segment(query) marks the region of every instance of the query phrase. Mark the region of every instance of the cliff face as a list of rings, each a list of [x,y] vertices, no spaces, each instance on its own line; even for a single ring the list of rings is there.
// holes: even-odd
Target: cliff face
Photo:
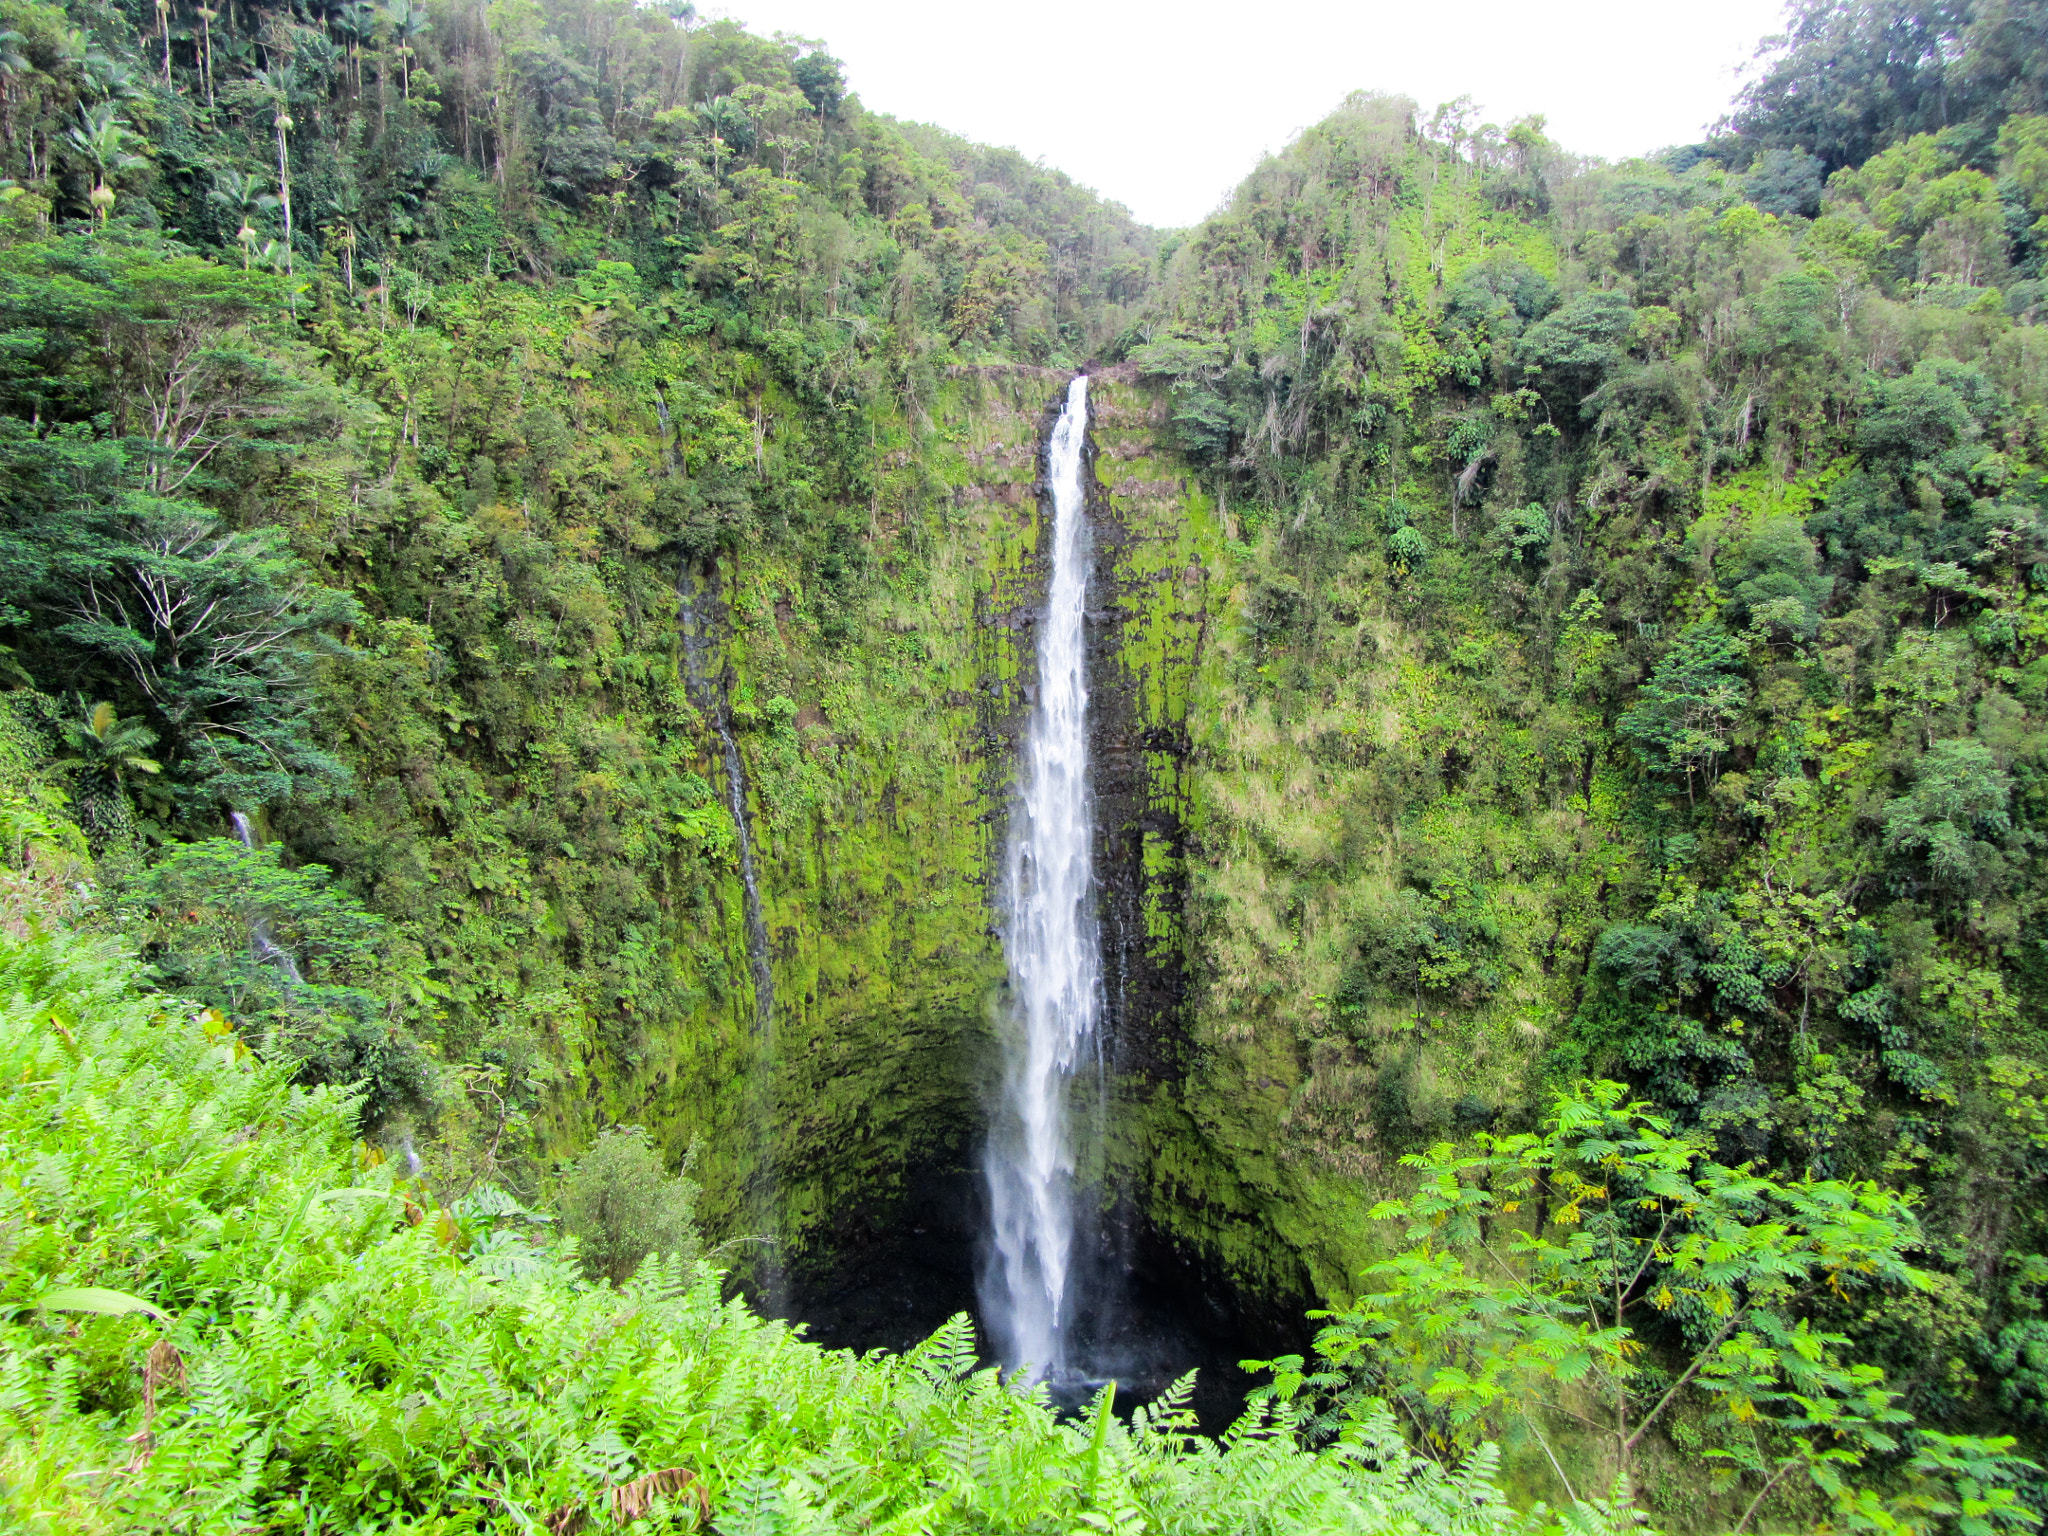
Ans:
[[[1232,1117],[1217,1103],[1214,1052],[1203,1046],[1206,972],[1198,916],[1189,911],[1190,861],[1202,856],[1201,769],[1192,743],[1201,712],[1226,684],[1213,662],[1222,632],[1234,623],[1234,562],[1217,509],[1172,449],[1165,397],[1135,385],[1126,369],[1099,375],[1092,422],[1094,489],[1089,509],[1096,532],[1092,698],[1109,1036],[1116,1087],[1104,1128],[1109,1240],[1142,1279],[1179,1280],[1178,1289],[1222,1299],[1257,1295],[1266,1322],[1290,1322],[1305,1294],[1305,1270],[1242,1172],[1237,1149],[1216,1137]]]
[[[1314,1299],[1348,1295],[1359,1265],[1371,1257],[1367,1209],[1385,1193],[1380,1159],[1351,1157],[1303,1131],[1303,1100],[1316,1098],[1314,1052],[1296,1032],[1263,1019],[1253,998],[1280,990],[1283,956],[1267,971],[1240,959],[1244,930],[1262,926],[1269,877],[1259,848],[1244,846],[1240,812],[1247,781],[1274,771],[1270,740],[1220,723],[1243,722],[1260,679],[1250,660],[1248,600],[1258,591],[1257,551],[1239,539],[1228,512],[1203,492],[1174,447],[1166,393],[1136,384],[1127,368],[1101,376],[1094,421],[1099,617],[1095,703],[1102,871],[1117,1096],[1109,1119],[1107,1192],[1123,1227],[1135,1233],[1140,1268],[1177,1277],[1181,1289],[1222,1299],[1237,1326],[1286,1337]],[[1346,1141],[1371,1137],[1362,1105],[1340,1105],[1334,1116]]]
[[[864,635],[825,640],[793,573],[753,550],[698,571],[706,685],[677,711],[707,781],[725,790],[714,714],[722,700],[742,761],[773,980],[772,1029],[756,1027],[743,888],[732,859],[714,871],[703,900],[674,912],[665,945],[689,1012],[646,1020],[637,1061],[590,1052],[553,1106],[552,1137],[566,1149],[602,1123],[646,1123],[676,1155],[693,1146],[712,1232],[736,1238],[773,1226],[802,1304],[853,1333],[873,1333],[877,1302],[841,1282],[856,1267],[869,1285],[901,1283],[904,1336],[969,1298],[981,1193],[974,1169],[1005,971],[997,928],[1002,848],[1046,582],[1041,453],[1068,375],[1049,369],[962,371],[934,408],[946,457],[920,467],[952,505],[945,530]],[[1224,684],[1211,663],[1218,629],[1231,621],[1232,565],[1216,510],[1169,448],[1163,400],[1113,370],[1094,382],[1090,458],[1094,572],[1088,615],[1110,1088],[1083,1153],[1103,1178],[1102,1259],[1141,1278],[1186,1265],[1220,1288],[1255,1287],[1277,1317],[1302,1300],[1307,1273],[1270,1202],[1286,1192],[1260,1175],[1242,1110],[1227,1104],[1241,1073],[1200,1048],[1203,962],[1187,908],[1189,861],[1203,818],[1189,721]]]
[[[873,614],[867,633],[826,638],[796,572],[757,550],[744,550],[698,575],[706,596],[708,697],[683,718],[704,778],[725,789],[712,709],[724,698],[742,762],[776,999],[768,1038],[756,1026],[741,882],[731,859],[704,883],[710,898],[674,915],[663,945],[692,1009],[646,1022],[639,1060],[625,1066],[593,1053],[578,1075],[587,1089],[555,1104],[554,1135],[566,1147],[603,1121],[644,1122],[677,1154],[694,1144],[709,1225],[728,1236],[760,1228],[766,1203],[793,1263],[888,1230],[915,1178],[961,1169],[976,1128],[988,1006],[1004,972],[988,898],[1006,800],[1037,569],[1034,470],[1040,378],[1001,374],[952,380],[937,408],[949,428],[947,462],[915,468],[955,486],[946,534]]]
[[[713,711],[722,697],[743,763],[776,1002],[769,1035],[756,1028],[744,895],[731,859],[694,882],[706,896],[673,912],[664,945],[688,1009],[646,1020],[637,1061],[591,1051],[553,1107],[552,1136],[566,1150],[603,1122],[646,1123],[676,1156],[693,1146],[715,1237],[776,1236],[799,1309],[830,1339],[903,1343],[971,1298],[982,1202],[976,1162],[1005,980],[998,911],[1004,838],[1047,578],[1041,456],[1068,374],[1005,366],[955,372],[934,404],[925,461],[880,444],[881,463],[922,482],[950,511],[922,548],[902,548],[895,588],[859,633],[827,637],[796,574],[750,549],[697,573],[709,642],[701,667],[713,686],[677,714],[705,780],[725,789]],[[1115,368],[1094,376],[1088,465],[1094,569],[1087,623],[1106,989],[1106,1090],[1081,1107],[1082,1156],[1104,1192],[1093,1242],[1102,1269],[1132,1287],[1216,1298],[1219,1324],[1284,1332],[1313,1300],[1345,1294],[1372,1249],[1366,1209],[1386,1191],[1391,1160],[1373,1146],[1374,1069],[1270,1016],[1264,999],[1292,994],[1339,926],[1321,911],[1283,912],[1287,848],[1266,846],[1246,805],[1294,795],[1303,816],[1350,790],[1342,761],[1303,771],[1293,734],[1263,726],[1250,607],[1259,597],[1258,559],[1174,450],[1165,396]],[[1450,1078],[1469,1069],[1425,1040],[1397,1066]],[[734,1262],[766,1275],[745,1242]]]

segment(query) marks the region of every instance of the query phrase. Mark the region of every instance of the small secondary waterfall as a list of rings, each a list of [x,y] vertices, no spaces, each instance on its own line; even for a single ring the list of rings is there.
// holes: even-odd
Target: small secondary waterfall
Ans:
[[[703,640],[690,576],[686,567],[678,583],[688,690],[694,700],[709,706],[706,711],[720,740],[729,809],[734,826],[743,890],[749,961],[756,998],[757,1027],[765,1039],[772,1035],[773,981],[764,911],[760,897],[753,841],[746,811],[746,792],[741,762],[722,694],[707,684],[702,663]]]
[[[276,967],[289,988],[303,985],[303,978],[291,953],[275,943],[268,921],[252,917],[249,926],[251,942],[259,958]],[[260,846],[252,824],[242,812],[230,811],[230,818],[238,839],[244,848],[253,852]]]
[[[1076,1306],[1070,1285],[1075,1233],[1075,1159],[1069,1116],[1069,1080],[1095,1042],[1102,1001],[1100,942],[1094,915],[1093,806],[1088,774],[1086,650],[1083,621],[1090,558],[1083,478],[1088,379],[1074,378],[1048,446],[1048,477],[1054,509],[1052,580],[1038,641],[1038,699],[1027,728],[1020,791],[1008,838],[1006,957],[1012,1000],[1004,1041],[1004,1072],[984,1162],[992,1224],[990,1253],[980,1285],[983,1313],[1003,1363],[1044,1377],[1067,1371],[1067,1328]]]
[[[763,1300],[771,1312],[785,1311],[772,1162],[774,1039],[774,985],[767,929],[759,885],[754,844],[746,808],[746,788],[723,688],[710,685],[703,665],[703,633],[691,574],[686,564],[678,576],[681,630],[688,693],[709,718],[719,739],[726,784],[726,801],[734,828],[742,891],[749,967],[755,996],[755,1030],[763,1064],[757,1074],[753,1111],[761,1170],[753,1200],[755,1220],[760,1221],[768,1255],[761,1272]],[[665,404],[660,412],[666,426]]]

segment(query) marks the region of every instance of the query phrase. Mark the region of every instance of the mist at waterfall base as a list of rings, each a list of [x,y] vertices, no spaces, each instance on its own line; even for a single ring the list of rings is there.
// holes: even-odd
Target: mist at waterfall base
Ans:
[[[1193,1406],[1205,1431],[1218,1434],[1236,1418],[1257,1378],[1241,1369],[1240,1360],[1303,1352],[1307,1342],[1300,1313],[1248,1315],[1238,1294],[1198,1270],[1149,1229],[1134,1210],[1120,1207],[1078,1226],[1071,1263],[1105,1282],[1087,1309],[1071,1316],[1070,1358],[1078,1367],[1052,1386],[1056,1404],[1080,1408],[1107,1379],[1116,1380],[1118,1414],[1158,1397],[1189,1370],[1199,1372]],[[977,1169],[945,1173],[917,1172],[889,1224],[859,1234],[839,1250],[829,1270],[792,1273],[788,1317],[805,1324],[807,1336],[828,1347],[905,1353],[962,1310],[975,1316],[988,1365],[999,1364],[977,1299],[978,1255],[986,1236],[986,1183]]]
[[[989,1362],[1045,1383],[1056,1405],[1080,1407],[1113,1379],[1121,1410],[1157,1397],[1190,1369],[1198,1372],[1194,1406],[1205,1428],[1218,1432],[1236,1417],[1253,1382],[1239,1359],[1301,1350],[1299,1320],[1246,1316],[1240,1297],[1191,1265],[1153,1232],[1127,1200],[1111,1200],[1080,1176],[1081,1148],[1100,1143],[1107,1103],[1103,962],[1095,875],[1096,811],[1089,766],[1088,604],[1093,548],[1087,517],[1088,380],[1074,378],[1045,445],[1045,483],[1052,514],[1049,591],[1037,627],[1035,699],[1025,726],[1009,823],[1000,919],[1009,984],[995,1023],[1002,1056],[978,1171],[916,1170],[893,1220],[855,1235],[828,1272],[793,1276],[790,1311],[822,1344],[907,1350],[959,1310],[974,1312]]]

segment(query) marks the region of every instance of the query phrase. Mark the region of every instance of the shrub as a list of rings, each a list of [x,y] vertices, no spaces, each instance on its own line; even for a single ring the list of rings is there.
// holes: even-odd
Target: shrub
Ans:
[[[566,1228],[580,1239],[584,1267],[590,1275],[621,1283],[631,1276],[651,1252],[693,1263],[701,1250],[694,1218],[697,1187],[682,1174],[667,1175],[660,1153],[640,1127],[615,1127],[602,1133],[568,1174],[559,1204]]]

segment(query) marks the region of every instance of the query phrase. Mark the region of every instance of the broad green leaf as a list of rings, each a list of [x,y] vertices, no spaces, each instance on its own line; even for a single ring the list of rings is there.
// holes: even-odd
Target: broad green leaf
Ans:
[[[101,1287],[72,1287],[50,1291],[32,1304],[40,1310],[83,1312],[115,1316],[144,1312],[163,1321],[169,1322],[169,1316],[146,1301],[123,1292]]]

